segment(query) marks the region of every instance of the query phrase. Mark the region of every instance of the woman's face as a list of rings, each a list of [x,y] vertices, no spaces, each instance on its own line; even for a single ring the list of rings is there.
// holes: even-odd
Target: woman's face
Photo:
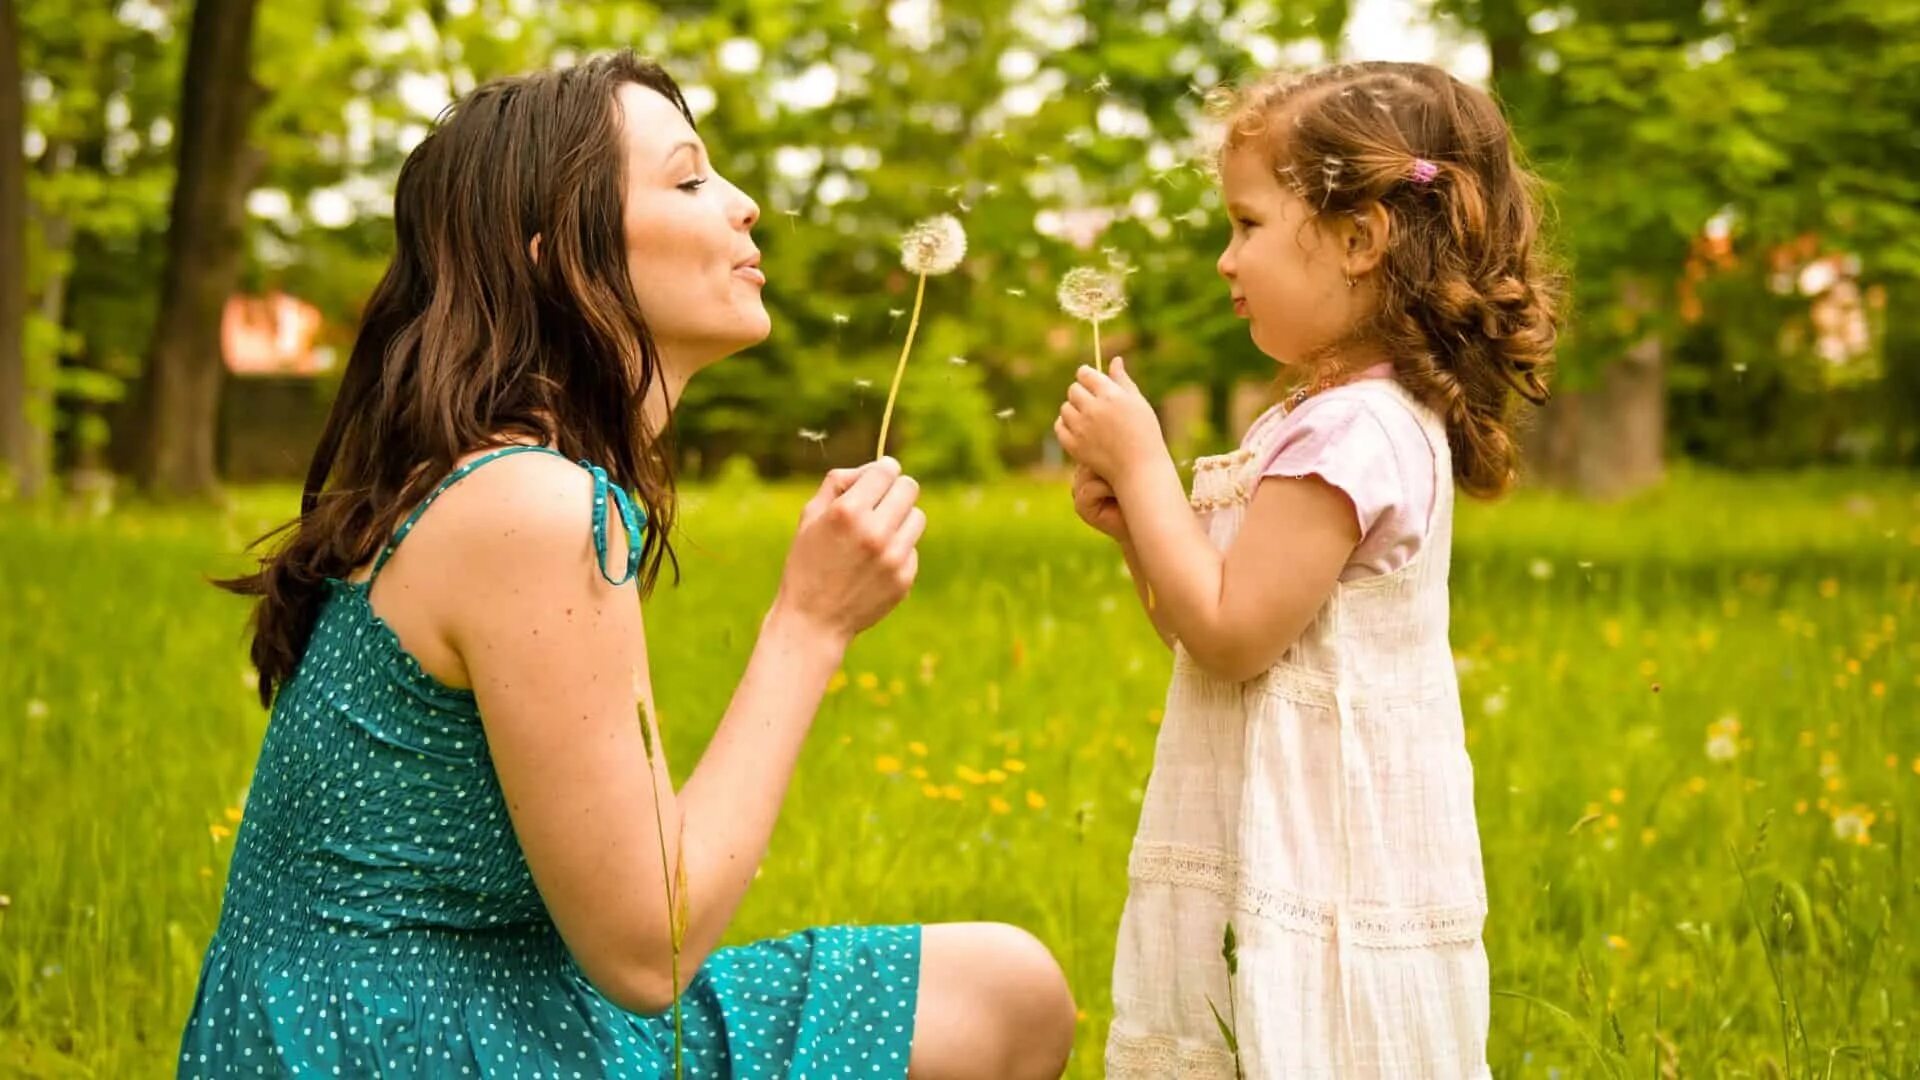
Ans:
[[[766,280],[760,269],[760,255],[750,233],[760,214],[757,204],[713,169],[702,141],[670,100],[650,88],[629,82],[618,90],[625,172],[624,225],[627,261],[632,285],[672,384],[677,385],[705,366],[765,339],[771,324],[760,294]]]

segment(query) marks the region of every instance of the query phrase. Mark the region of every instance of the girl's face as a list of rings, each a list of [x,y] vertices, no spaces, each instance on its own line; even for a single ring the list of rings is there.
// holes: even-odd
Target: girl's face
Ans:
[[[1251,338],[1260,350],[1283,365],[1296,364],[1343,340],[1353,326],[1359,309],[1355,289],[1347,285],[1346,245],[1317,220],[1303,200],[1275,176],[1259,146],[1246,144],[1229,149],[1222,162],[1223,192],[1232,224],[1231,241],[1217,262],[1217,270],[1228,282],[1236,314],[1250,320]]]
[[[632,287],[672,381],[682,382],[701,368],[766,338],[771,323],[760,294],[765,283],[758,250],[750,234],[760,215],[757,204],[713,169],[703,143],[676,107],[657,91],[630,82],[618,90],[625,172],[624,233]]]

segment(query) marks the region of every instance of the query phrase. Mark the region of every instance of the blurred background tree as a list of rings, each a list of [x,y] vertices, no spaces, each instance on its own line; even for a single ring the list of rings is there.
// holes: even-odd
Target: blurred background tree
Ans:
[[[627,45],[661,59],[684,84],[720,168],[761,202],[773,338],[694,382],[677,431],[691,470],[706,474],[739,457],[765,476],[857,461],[871,444],[913,283],[897,264],[897,235],[921,216],[952,211],[968,225],[971,254],[960,272],[934,281],[898,424],[900,453],[924,476],[982,476],[1057,459],[1048,437],[1053,409],[1087,343],[1052,300],[1058,275],[1077,263],[1124,267],[1132,306],[1106,333],[1168,409],[1182,454],[1227,444],[1273,366],[1250,347],[1212,268],[1227,231],[1206,165],[1203,98],[1207,88],[1277,67],[1406,52],[1412,40],[1501,96],[1555,207],[1555,245],[1576,286],[1555,402],[1528,436],[1534,478],[1606,496],[1653,484],[1673,456],[1739,468],[1920,460],[1920,333],[1900,317],[1920,300],[1920,1],[1697,0],[1181,0],[1175,3],[897,0],[883,8],[842,0],[547,4],[526,0],[286,0],[254,10],[250,0],[5,1],[0,8],[0,261],[0,291],[0,445],[18,491],[41,491],[50,469],[81,479],[116,464],[158,494],[206,494],[229,457],[215,428],[220,393],[246,389],[215,357],[222,294],[285,292],[315,306],[324,322],[315,347],[342,355],[391,241],[391,184],[400,162],[446,103],[485,79]],[[247,116],[247,138],[193,141]],[[228,50],[217,65],[188,62],[190,48]],[[199,378],[184,395],[167,371]]]

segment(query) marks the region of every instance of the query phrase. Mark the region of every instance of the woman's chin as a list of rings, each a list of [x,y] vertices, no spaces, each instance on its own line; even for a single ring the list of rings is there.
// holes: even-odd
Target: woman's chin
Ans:
[[[762,309],[749,313],[742,313],[742,318],[722,332],[712,334],[707,339],[707,347],[697,351],[704,356],[693,368],[697,371],[734,355],[760,345],[766,341],[771,332],[770,316]]]

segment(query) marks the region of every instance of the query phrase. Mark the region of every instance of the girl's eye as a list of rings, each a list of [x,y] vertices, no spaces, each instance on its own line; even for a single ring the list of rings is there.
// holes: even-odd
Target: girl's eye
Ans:
[[[706,178],[694,178],[678,185],[679,190],[686,191],[690,193],[696,192],[707,183]]]
[[[1235,223],[1244,230],[1249,230],[1256,226],[1257,223],[1244,217],[1235,219]]]

